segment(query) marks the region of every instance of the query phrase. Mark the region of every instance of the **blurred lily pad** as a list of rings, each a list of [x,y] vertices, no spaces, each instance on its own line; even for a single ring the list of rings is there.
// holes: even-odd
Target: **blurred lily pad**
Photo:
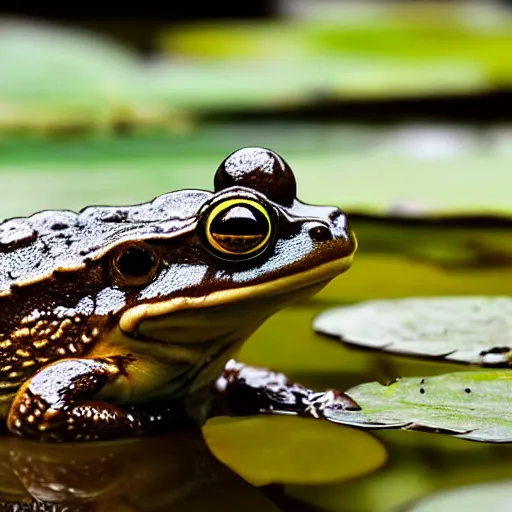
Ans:
[[[94,125],[100,127],[128,114],[132,107],[123,95],[122,84],[134,79],[139,63],[135,54],[111,41],[88,33],[57,26],[3,19],[0,23],[0,128],[22,128],[53,125],[73,126]]]
[[[501,367],[510,365],[512,342],[512,299],[504,297],[467,296],[469,297],[432,297],[369,301],[353,305],[331,309],[319,315],[314,321],[314,329],[322,334],[334,337],[346,343],[359,347],[406,355],[442,359],[455,362]]]
[[[456,510],[460,510],[466,512],[480,512],[484,510],[487,512],[507,512],[510,508],[510,503],[512,503],[512,482],[508,481],[497,482],[466,486],[434,494],[423,499],[403,511],[406,512],[452,512]]]
[[[316,484],[342,481],[369,473],[383,465],[386,459],[386,452],[382,444],[373,437],[361,431],[348,428],[340,430],[335,425],[325,422],[302,418],[286,416],[256,416],[239,418],[221,417],[210,419],[203,428],[203,434],[210,449],[218,459],[253,485],[261,486],[273,483]]]
[[[324,411],[325,417],[332,422],[365,428],[397,428],[447,434],[469,440],[485,442],[506,443],[512,442],[512,409],[508,402],[512,396],[512,371],[458,372],[431,377],[414,377],[400,379],[386,386],[376,382],[362,384],[345,392],[359,404],[361,411],[345,411],[328,408]]]
[[[508,12],[494,5],[476,12],[469,6],[439,5],[426,16],[421,7],[414,11],[409,5],[392,8],[376,6],[362,10],[357,17],[351,17],[352,6],[340,6],[338,11],[314,18],[288,19],[284,22],[204,23],[191,24],[166,31],[159,39],[160,46],[169,53],[209,61],[225,60],[236,66],[242,62],[267,63],[269,74],[276,72],[275,63],[280,64],[278,74],[287,82],[293,81],[299,90],[307,90],[313,101],[318,92],[332,98],[381,98],[483,90],[510,83],[512,79],[512,68],[508,57],[512,47],[512,20]],[[311,73],[296,73],[307,66]],[[487,24],[479,23],[484,18]]]
[[[225,23],[204,23],[172,27],[157,39],[162,53],[145,62],[128,49],[96,34],[57,26],[5,20],[0,25],[0,128],[7,132],[21,129],[45,133],[50,129],[87,129],[94,132],[110,131],[117,125],[179,130],[189,127],[192,118],[205,112],[313,105],[326,100],[367,100],[453,94],[464,95],[506,88],[512,83],[512,68],[509,57],[512,50],[512,19],[509,14],[496,8],[492,20],[485,25],[466,21],[482,16],[463,9],[454,16],[452,6],[438,6],[434,17],[391,9],[368,10],[368,16],[350,20],[342,10],[339,15],[322,19]]]
[[[444,156],[437,145],[441,139],[464,137],[456,130],[412,127],[404,124],[399,130],[337,125],[322,126],[309,123],[276,123],[257,125],[246,123],[227,123],[200,127],[195,131],[178,135],[151,134],[103,139],[51,140],[18,139],[1,142],[0,172],[13,172],[12,185],[24,190],[23,195],[32,199],[40,194],[27,192],[39,173],[59,173],[59,180],[47,179],[61,202],[81,180],[80,190],[100,183],[92,198],[83,195],[83,201],[113,201],[122,195],[123,202],[143,201],[155,195],[179,188],[211,187],[214,171],[219,162],[238,146],[255,145],[270,147],[280,153],[289,162],[297,177],[299,198],[306,202],[337,205],[349,213],[363,212],[375,214],[355,218],[354,228],[361,233],[361,251],[386,246],[386,250],[415,257],[424,253],[429,260],[441,251],[439,243],[448,244],[455,260],[476,253],[474,239],[494,253],[502,246],[507,253],[506,242],[509,231],[502,220],[498,227],[483,230],[476,215],[504,215],[510,213],[509,187],[512,182],[509,170],[512,163],[511,143],[512,132],[501,132],[502,143],[497,143],[498,135],[485,130],[485,138],[495,142],[485,149],[479,141],[483,137],[468,129],[472,143],[460,153]],[[416,205],[422,214],[474,216],[458,226],[447,219],[421,222],[416,210],[399,219],[389,214],[405,203]],[[416,144],[425,143],[425,138],[436,139],[429,145],[432,154],[427,157],[409,150],[410,141],[402,141],[403,132],[416,131]],[[80,176],[87,176],[94,171],[101,171],[102,180],[82,180]],[[367,183],[386,177],[380,187],[369,187]],[[67,208],[81,208],[85,204],[67,202]],[[52,196],[47,202],[49,208],[57,207]],[[103,176],[116,183],[104,185]],[[464,194],[460,194],[460,182],[465,184]],[[416,222],[406,219],[415,216]]]

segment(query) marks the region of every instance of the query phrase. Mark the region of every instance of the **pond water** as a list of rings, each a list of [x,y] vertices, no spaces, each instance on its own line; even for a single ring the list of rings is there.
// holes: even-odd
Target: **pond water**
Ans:
[[[209,510],[213,509],[234,510],[277,510],[261,491],[251,486],[216,460],[210,453],[203,441],[199,431],[178,432],[162,437],[88,445],[69,445],[57,447],[10,438],[2,439],[1,480],[2,510],[39,510],[66,511],[83,510],[120,511]]]
[[[56,445],[40,443],[4,436],[0,444],[0,510],[69,511],[78,510],[124,511],[205,510],[375,512],[390,512],[437,491],[469,484],[508,479],[512,474],[512,446],[469,442],[440,435],[400,431],[380,431],[368,434],[382,442],[387,453],[387,460],[365,470],[350,470],[358,465],[358,457],[373,458],[372,447],[363,442],[348,453],[342,443],[349,429],[329,424],[339,435],[339,441],[318,431],[314,449],[268,423],[266,434],[243,440],[241,453],[239,437],[247,436],[247,431],[236,426],[229,428],[228,435],[214,441],[216,454],[231,466],[236,466],[253,478],[261,471],[263,479],[268,471],[264,464],[278,465],[272,485],[252,485],[217,459],[205,442],[201,429],[180,430],[158,437],[99,443]],[[399,375],[429,375],[462,368],[434,362],[411,362],[403,358],[351,350],[316,335],[310,329],[311,319],[330,302],[319,300],[290,307],[273,318],[258,331],[241,354],[242,359],[257,365],[265,358],[269,366],[278,367],[309,387],[320,389],[333,387],[345,389],[356,383],[372,380],[384,381]],[[301,429],[304,419],[287,417],[289,432]],[[299,472],[300,485],[292,483],[297,471],[292,468],[297,464],[303,465]],[[240,450],[243,460],[233,460],[233,450]],[[264,449],[269,447],[274,452],[269,459]],[[278,482],[281,473],[286,484],[282,485]],[[327,297],[334,291],[327,289],[323,297]],[[301,457],[294,457],[295,450],[303,453]]]
[[[0,511],[164,511],[169,510],[387,512],[408,510],[417,499],[442,490],[475,483],[501,481],[512,478],[512,446],[470,442],[434,434],[399,431],[379,431],[367,435],[388,453],[386,460],[362,472],[357,457],[373,458],[373,451],[346,450],[329,436],[313,432],[315,452],[269,424],[266,436],[259,435],[252,444],[246,441],[243,461],[232,461],[232,450],[244,432],[233,429],[232,445],[227,438],[214,451],[227,465],[215,458],[199,430],[179,431],[152,438],[80,445],[47,445],[5,436],[0,439]],[[368,381],[388,382],[400,376],[431,375],[463,370],[463,366],[432,361],[412,361],[405,358],[355,350],[314,334],[310,325],[316,314],[332,306],[371,298],[431,295],[508,294],[510,286],[509,251],[506,245],[510,232],[474,229],[461,235],[455,230],[393,227],[360,220],[353,224],[361,244],[353,269],[327,287],[314,300],[288,308],[268,320],[247,343],[239,358],[249,364],[273,368],[312,389],[344,389]],[[124,204],[146,200],[159,193],[185,186],[209,189],[215,166],[228,150],[250,143],[280,147],[260,134],[246,132],[243,139],[233,141],[236,131],[202,144],[200,152],[188,146],[183,157],[178,143],[174,157],[162,150],[163,142],[151,146],[147,140],[131,146],[127,143],[116,148],[97,142],[60,147],[35,143],[30,151],[13,144],[0,166],[2,184],[11,191],[0,206],[2,216],[23,215],[44,208],[79,208],[88,203]],[[375,139],[362,139],[357,149],[339,153],[325,142],[290,155],[289,161],[297,171],[301,198],[310,202],[335,202],[355,210],[368,205],[379,211],[388,211],[405,197],[416,205],[465,212],[491,205],[502,211],[509,202],[510,152],[462,147],[433,162],[420,151],[399,152],[393,144],[366,152]],[[252,485],[246,475],[265,470],[264,447],[275,447],[269,463],[281,467],[282,477],[275,471],[271,485]],[[407,176],[409,170],[420,166],[432,173],[428,179],[421,173],[419,184]],[[473,169],[467,193],[456,195],[468,165]],[[366,186],[384,169],[390,177],[383,188]],[[290,467],[301,464],[299,483],[292,481]],[[341,439],[351,439],[346,428],[333,426]],[[491,179],[481,177],[491,168],[496,175]],[[300,431],[302,418],[292,418]],[[123,154],[129,146],[132,154]]]

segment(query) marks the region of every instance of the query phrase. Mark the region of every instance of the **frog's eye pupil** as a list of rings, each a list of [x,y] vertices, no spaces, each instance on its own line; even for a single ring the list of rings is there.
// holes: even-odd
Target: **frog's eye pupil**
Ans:
[[[119,271],[124,275],[134,277],[140,277],[145,275],[152,269],[154,262],[154,257],[150,252],[139,248],[133,247],[127,249],[118,259],[117,263]]]
[[[119,251],[113,260],[113,265],[118,285],[123,286],[142,286],[148,284],[153,278],[156,273],[158,262],[155,253],[148,248],[144,247],[132,246]]]
[[[212,247],[222,253],[237,256],[251,255],[266,246],[271,234],[271,225],[269,215],[262,206],[257,203],[247,201],[243,203],[231,202],[227,201],[227,206],[218,208],[212,212],[207,230],[207,237]]]

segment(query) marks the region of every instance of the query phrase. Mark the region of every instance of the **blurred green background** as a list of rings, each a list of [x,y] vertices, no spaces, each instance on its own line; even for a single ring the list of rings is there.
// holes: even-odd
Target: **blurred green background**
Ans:
[[[5,12],[0,21],[0,218],[26,215],[42,209],[79,209],[90,204],[134,204],[181,187],[211,189],[214,171],[225,156],[241,146],[267,146],[282,154],[296,173],[299,197],[306,202],[338,205],[351,214],[360,245],[354,267],[311,301],[288,308],[268,321],[247,344],[240,356],[244,361],[281,371],[309,386],[345,388],[365,381],[444,372],[461,368],[351,350],[311,333],[312,317],[329,306],[377,297],[455,294],[509,294],[512,251],[510,216],[512,173],[512,8],[507,2],[372,2],[278,0],[242,6],[174,7],[166,14],[146,12],[131,19],[38,11]],[[382,470],[366,478],[327,487],[287,486],[284,494],[312,510],[345,511],[386,511],[440,488],[510,476],[509,450],[420,434],[395,432],[380,435],[390,449],[390,461]],[[483,226],[477,220],[485,215],[503,220],[500,224]]]

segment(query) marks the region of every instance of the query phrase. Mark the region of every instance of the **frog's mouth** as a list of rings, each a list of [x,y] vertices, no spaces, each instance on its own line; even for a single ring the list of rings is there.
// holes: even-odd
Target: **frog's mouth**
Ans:
[[[138,305],[126,311],[120,318],[119,327],[125,334],[168,343],[179,343],[180,327],[183,335],[187,331],[191,331],[182,339],[182,343],[198,344],[205,343],[212,339],[218,339],[229,324],[234,329],[253,317],[257,326],[269,316],[294,300],[311,296],[325,286],[331,280],[345,271],[351,266],[353,254],[346,257],[330,261],[308,270],[296,273],[263,283],[217,291],[201,297],[178,297],[162,302]],[[204,330],[198,328],[201,323],[205,326]]]
[[[154,358],[165,366],[168,384],[161,389],[162,396],[187,394],[195,390],[207,388],[222,372],[228,360],[236,357],[242,344],[267,318],[293,301],[307,298],[316,293],[335,277],[347,270],[351,266],[352,255],[334,260],[308,270],[291,274],[264,283],[214,292],[202,297],[178,297],[164,302],[134,306],[121,316],[118,327],[125,337],[125,347],[128,342],[131,350],[139,351]]]

